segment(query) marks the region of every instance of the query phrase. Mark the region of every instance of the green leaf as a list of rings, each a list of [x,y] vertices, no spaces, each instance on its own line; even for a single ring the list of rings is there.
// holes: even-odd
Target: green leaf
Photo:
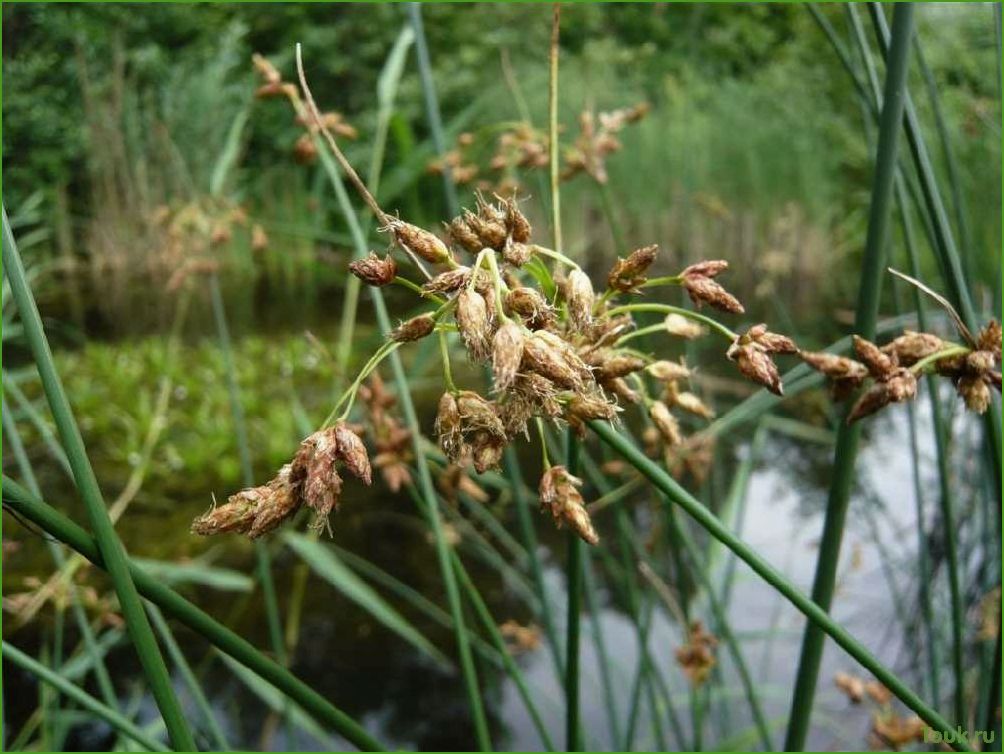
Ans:
[[[420,632],[366,583],[362,580],[339,559],[331,549],[303,535],[287,531],[283,536],[284,541],[322,578],[351,600],[371,614],[374,618],[435,661],[446,666],[451,664],[448,658],[425,638]]]
[[[254,584],[253,579],[242,573],[233,570],[209,566],[205,562],[196,560],[186,563],[174,563],[158,560],[135,558],[132,560],[155,578],[168,584],[174,585],[182,583],[199,585],[226,591],[250,592]]]

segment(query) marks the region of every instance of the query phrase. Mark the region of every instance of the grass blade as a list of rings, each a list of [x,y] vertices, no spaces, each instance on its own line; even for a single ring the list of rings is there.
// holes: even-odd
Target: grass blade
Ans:
[[[26,280],[22,263],[7,217],[6,209],[2,209],[3,254],[3,264],[46,395],[79,492],[84,501],[93,531],[119,600],[121,610],[151,690],[163,717],[173,745],[180,750],[195,750],[195,744],[173,690],[165,665],[128,569],[125,550],[112,524],[61,381],[55,367],[36,304]]]
[[[247,641],[221,624],[173,590],[150,576],[129,561],[127,567],[136,587],[143,596],[221,650],[273,685],[287,697],[302,707],[315,719],[337,732],[362,750],[381,751],[386,749],[357,723],[284,668],[261,653]],[[12,479],[2,476],[2,488],[4,504],[77,552],[98,567],[105,568],[105,562],[94,538],[45,502],[36,498]]]
[[[866,243],[855,322],[855,332],[870,340],[874,338],[878,316],[880,293],[885,266],[898,142],[905,104],[908,63],[913,25],[914,8],[908,4],[898,4],[895,11],[894,44],[890,52],[882,104],[875,170]],[[835,590],[836,574],[855,469],[860,427],[842,422],[838,430],[834,456],[833,477],[828,499],[812,591],[812,601],[828,612]],[[817,624],[810,621],[806,626],[793,693],[790,719],[785,744],[786,750],[803,750],[808,730],[826,635]]]
[[[451,666],[449,659],[433,645],[409,622],[374,590],[345,565],[332,550],[314,539],[291,531],[282,533],[282,539],[316,574],[372,615],[379,622],[416,648],[423,654],[445,667]]]

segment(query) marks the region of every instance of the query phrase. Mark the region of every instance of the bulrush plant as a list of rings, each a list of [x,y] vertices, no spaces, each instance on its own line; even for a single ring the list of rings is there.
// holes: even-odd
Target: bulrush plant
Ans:
[[[724,353],[743,375],[780,395],[782,387],[774,356],[798,351],[791,340],[757,324],[741,336],[709,316],[679,306],[634,303],[640,293],[659,286],[682,286],[696,306],[733,314],[743,313],[742,304],[717,281],[729,268],[723,259],[690,264],[674,276],[648,277],[659,250],[652,244],[617,259],[600,294],[582,267],[559,251],[534,242],[531,226],[515,197],[477,195],[475,205],[443,224],[441,235],[384,212],[361,182],[352,182],[379,219],[390,248],[350,263],[350,271],[369,286],[403,285],[430,308],[401,322],[368,361],[321,428],[305,440],[293,459],[267,485],[241,491],[194,522],[193,531],[202,535],[232,531],[255,537],[270,531],[305,505],[315,512],[314,525],[323,527],[342,494],[341,466],[368,484],[371,480],[366,447],[348,423],[358,393],[373,414],[374,390],[363,386],[385,357],[403,345],[438,336],[445,389],[439,401],[433,431],[449,464],[483,473],[499,467],[506,447],[521,437],[531,439],[534,425],[543,438],[544,421],[569,426],[582,438],[590,421],[615,422],[632,405],[654,424],[670,461],[676,448],[690,450],[676,412],[708,419],[715,413],[685,386],[692,373],[684,364],[666,360],[630,347],[636,313],[655,310],[668,316],[662,332],[682,339],[714,334],[726,339]],[[545,470],[538,486],[541,510],[551,514],[558,528],[568,526],[590,545],[600,541],[579,490],[583,483],[564,466],[552,464],[541,441]],[[485,388],[461,387],[454,382],[450,365],[450,342],[460,340],[471,363],[488,366],[492,383]],[[301,115],[306,111],[299,87],[282,81],[268,62],[256,57],[255,64],[269,89],[287,98]],[[391,486],[400,486],[401,469],[378,439],[379,465],[392,464]],[[327,124],[318,125],[351,180],[355,174],[342,155]],[[642,114],[610,116],[607,131]],[[416,282],[401,271],[407,264],[423,278]]]

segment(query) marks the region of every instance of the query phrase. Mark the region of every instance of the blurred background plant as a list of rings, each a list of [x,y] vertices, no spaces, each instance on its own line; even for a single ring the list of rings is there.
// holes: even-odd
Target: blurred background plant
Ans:
[[[548,12],[531,4],[429,5],[422,12],[447,147],[459,150],[454,164],[437,155],[416,60],[409,51],[389,107],[381,116],[377,91],[407,16],[394,5],[27,5],[3,6],[3,198],[98,478],[122,516],[117,527],[126,545],[203,605],[225,596],[225,622],[268,644],[252,573],[253,551],[243,542],[208,543],[188,536],[187,521],[243,484],[222,361],[202,275],[218,274],[234,340],[233,359],[256,475],[266,479],[328,411],[345,380],[335,347],[355,232],[320,160],[301,153],[304,130],[286,107],[257,99],[251,53],[262,53],[292,80],[294,43],[302,42],[314,92],[359,133],[341,146],[363,175],[378,176],[380,205],[428,228],[454,213],[442,185],[444,171],[466,207],[481,181],[520,187],[524,210],[538,230],[549,226],[546,163],[491,165],[502,149],[534,144],[546,153]],[[604,157],[605,182],[585,170],[562,183],[565,250],[599,280],[619,255],[653,242],[662,248],[657,274],[669,274],[700,258],[730,261],[730,286],[751,312],[814,349],[846,335],[857,293],[874,159],[874,127],[867,108],[810,12],[796,5],[573,5],[562,16],[560,114],[563,146],[574,146],[584,117],[647,103],[646,115],[616,132],[620,148]],[[408,746],[470,746],[471,731],[448,735],[437,723],[465,704],[449,671],[411,658],[415,644],[450,651],[450,625],[425,532],[408,498],[354,490],[335,522],[335,544],[320,555],[296,534],[274,546],[276,579],[283,584],[304,559],[323,604],[308,604],[290,665],[352,711],[377,717],[386,742]],[[978,462],[979,428],[946,397],[942,419],[952,438],[934,444],[927,411],[875,423],[858,494],[872,503],[851,526],[864,553],[846,566],[847,617],[933,698],[950,698],[948,631],[922,609],[946,601],[939,518],[932,493],[920,527],[903,500],[936,485],[938,461],[952,467],[959,535],[966,615],[973,618],[967,658],[986,658],[996,637],[982,618],[999,582],[999,524],[986,500],[999,500]],[[1000,22],[988,4],[919,8],[917,33],[926,66],[912,65],[909,84],[961,246],[961,258],[979,310],[1000,315],[1001,182]],[[625,551],[597,556],[591,620],[593,744],[623,746],[628,720],[607,722],[596,688],[646,696],[636,746],[658,746],[670,705],[706,708],[719,725],[706,745],[742,747],[758,741],[751,719],[727,706],[742,691],[729,661],[711,672],[709,685],[693,691],[671,662],[688,631],[642,580],[627,589],[639,547],[666,537],[657,499],[612,469],[589,479],[599,510],[625,499],[636,501]],[[707,478],[689,482],[728,521],[739,527],[788,506],[778,532],[749,527],[774,559],[811,572],[810,548],[830,480],[834,413],[821,390],[800,392],[759,424],[727,411],[753,391],[691,344],[677,354],[700,366],[693,384],[722,418]],[[561,605],[557,553],[535,574],[537,556],[507,531],[518,493],[491,473],[456,496],[462,516],[447,508],[447,522],[471,573],[540,700],[556,690],[539,584]],[[19,478],[26,460],[51,504],[80,514],[4,280],[4,472]],[[48,551],[31,531],[5,518],[4,633],[56,667],[65,636],[84,641],[60,617],[66,591],[38,592],[52,570]],[[231,742],[252,747],[332,742],[321,730],[275,724],[299,719],[258,680],[231,674],[194,636],[185,651],[208,691],[242,691],[214,707]],[[150,722],[134,661],[111,648],[123,641],[106,581],[83,569],[75,577],[101,646],[64,672],[93,690],[97,655],[114,664],[116,700],[126,713]],[[17,721],[17,743],[108,745],[109,728],[82,724],[72,705],[49,693],[5,704],[6,722]],[[739,632],[743,645],[756,646],[770,727],[782,725],[786,702],[791,656],[778,640],[801,625],[771,597],[762,621]],[[515,746],[541,745],[505,673],[482,673],[492,729]],[[866,739],[833,691],[814,718],[816,746],[860,746]],[[408,366],[421,418],[427,427],[442,385],[421,351]],[[735,562],[718,552],[705,565],[735,621],[757,598],[728,603]],[[385,338],[364,304],[352,335],[353,369]],[[854,30],[844,7],[817,8],[851,51]],[[663,665],[633,685],[642,639]],[[935,255],[924,253],[914,274],[943,291]],[[883,315],[909,310],[901,288],[884,285]],[[990,695],[984,674],[964,678],[974,709]],[[933,659],[929,668],[907,657],[911,638],[922,634]],[[488,633],[479,635],[478,664],[499,667]],[[688,747],[701,743],[701,713],[681,724]],[[895,228],[890,259],[905,269],[903,230]],[[235,711],[244,701],[274,713],[266,723]],[[680,569],[676,595],[702,594]],[[860,617],[877,602],[897,620],[871,619]],[[353,589],[346,567],[380,588]],[[25,458],[14,452],[7,422],[16,424]],[[315,662],[339,668],[338,682],[324,679]],[[373,159],[373,140],[386,129],[383,159]],[[541,540],[560,553],[563,544],[541,527]],[[847,668],[846,659],[828,655],[826,668]],[[628,524],[598,516],[611,532]],[[404,640],[384,647],[388,629]]]

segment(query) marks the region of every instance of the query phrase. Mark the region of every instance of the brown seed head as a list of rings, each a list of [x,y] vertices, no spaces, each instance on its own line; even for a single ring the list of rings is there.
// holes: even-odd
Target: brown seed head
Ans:
[[[374,286],[382,286],[390,284],[394,279],[397,273],[397,265],[394,259],[388,254],[382,259],[371,251],[367,257],[350,263],[349,268],[353,274],[367,284]]]
[[[834,676],[834,684],[839,690],[845,694],[852,703],[857,704],[863,700],[865,692],[865,685],[863,680],[856,676],[843,672],[837,672]]]
[[[896,367],[895,355],[887,355],[873,343],[857,335],[852,336],[854,349],[858,357],[866,366],[870,374],[877,379],[881,379],[892,372]]]
[[[401,246],[409,249],[427,262],[434,264],[446,262],[450,257],[450,253],[445,243],[436,235],[417,226],[399,220],[395,220],[390,223],[389,229],[393,234],[396,242]]]
[[[587,275],[580,269],[576,268],[569,273],[565,283],[565,295],[570,317],[576,328],[580,330],[584,328],[590,323],[592,316],[592,309],[595,297],[591,281]]]
[[[626,258],[619,258],[611,270],[608,277],[608,284],[609,288],[625,293],[636,292],[646,281],[645,273],[655,260],[658,252],[658,245],[651,245],[635,250]]]
[[[494,383],[497,391],[504,391],[510,389],[523,358],[523,346],[526,339],[525,330],[519,325],[511,321],[507,321],[500,326],[494,337],[492,347],[492,363]]]
[[[932,354],[944,348],[944,343],[938,336],[931,334],[906,330],[903,334],[880,348],[881,352],[895,359],[898,364],[905,366],[910,366],[927,356]]]
[[[963,399],[968,409],[979,414],[985,413],[991,403],[991,391],[986,379],[981,376],[974,376],[966,375],[959,378],[956,387],[958,393]]]
[[[510,238],[515,242],[521,244],[529,242],[532,232],[531,224],[519,209],[516,203],[513,199],[502,200],[503,207],[505,214],[505,222]]]
[[[657,380],[664,382],[670,382],[689,378],[691,374],[685,364],[664,360],[660,360],[650,364],[646,367],[646,371]]]
[[[509,241],[502,250],[503,259],[509,264],[515,267],[521,267],[529,261],[533,253],[533,247],[523,242]]]
[[[491,322],[488,305],[483,296],[475,290],[466,287],[458,294],[455,317],[461,335],[471,358],[478,362],[486,360],[491,352]]]
[[[679,445],[682,441],[679,425],[676,419],[670,412],[669,408],[661,401],[654,401],[649,408],[649,415],[666,445],[672,447]]]
[[[699,307],[703,304],[707,304],[717,309],[732,313],[743,313],[744,309],[741,303],[718,283],[711,278],[697,275],[683,277],[683,284],[693,302]]]
[[[352,431],[344,421],[338,421],[334,427],[337,446],[337,454],[351,473],[369,486],[372,481],[371,467],[367,450],[361,438],[356,432]]]
[[[675,650],[676,660],[693,686],[697,687],[703,683],[716,663],[714,650],[717,645],[717,638],[705,631],[701,621],[695,621],[691,624],[688,642]]]
[[[427,336],[435,330],[436,321],[431,314],[424,314],[415,317],[403,322],[390,333],[391,340],[398,342],[410,342],[418,340]]]
[[[324,527],[330,511],[336,510],[342,487],[342,480],[336,469],[336,463],[339,457],[336,429],[332,427],[317,431],[303,440],[291,464],[290,478],[294,485],[299,485],[304,503],[315,512],[314,526]]]
[[[612,393],[622,400],[628,403],[637,403],[641,400],[641,396],[637,391],[633,390],[623,378],[604,379],[600,383],[602,388],[607,391]]]
[[[581,373],[571,365],[563,352],[555,347],[544,335],[547,331],[536,331],[531,337],[525,339],[523,351],[523,367],[552,381],[560,387],[575,390],[581,390],[583,383]]]
[[[557,526],[561,528],[563,524],[567,524],[586,542],[594,545],[598,543],[599,538],[594,529],[578,488],[582,486],[582,481],[570,474],[565,466],[553,466],[542,474],[539,486],[541,510],[550,512]]]
[[[645,368],[645,360],[630,353],[602,349],[593,352],[586,362],[595,367],[596,378],[601,381],[625,376]]]
[[[831,383],[831,393],[834,399],[839,401],[846,398],[864,382],[868,375],[868,370],[864,365],[852,359],[824,352],[799,351],[798,355],[807,364],[830,379]]]
[[[543,296],[536,289],[528,287],[513,287],[506,296],[504,303],[507,313],[521,316],[529,329],[541,329],[554,323],[556,317],[554,311]]]
[[[857,401],[848,416],[847,423],[852,423],[874,413],[887,405],[912,399],[916,394],[917,384],[916,377],[909,369],[893,367],[874,383]]]
[[[257,252],[264,251],[269,246],[269,238],[263,226],[257,223],[252,226],[251,233],[251,246],[252,250]]]
[[[436,275],[423,285],[423,291],[427,293],[445,294],[454,292],[459,290],[469,283],[472,271],[469,267],[461,266]]]
[[[695,415],[709,420],[715,418],[715,412],[702,401],[698,396],[691,392],[679,390],[676,382],[671,382],[666,385],[665,394],[665,399],[669,405],[676,407]]]
[[[736,363],[740,372],[749,379],[762,385],[772,392],[778,395],[783,395],[783,387],[778,369],[769,355],[764,349],[754,342],[743,343],[741,335],[727,351],[727,357]]]
[[[438,406],[434,427],[441,447],[449,459],[456,460],[461,456],[463,443],[462,432],[462,422],[457,400],[452,393],[446,392],[441,396]]]
[[[506,440],[506,434],[495,404],[472,391],[460,391],[457,398],[457,404],[463,427],[465,431],[469,430],[473,431],[484,430],[496,438],[502,440]]]
[[[482,246],[481,242],[477,233],[470,227],[462,216],[458,216],[451,221],[446,227],[450,238],[458,245],[462,247],[474,255],[481,250]]]
[[[980,350],[989,352],[993,354],[997,360],[1001,360],[1002,342],[1002,328],[1000,323],[995,320],[991,320],[980,332],[977,337],[977,344]]]
[[[570,427],[574,429],[580,437],[585,437],[585,423],[592,420],[614,420],[619,410],[617,406],[606,399],[599,391],[592,393],[578,393],[573,396],[566,406],[565,417]]]
[[[665,328],[669,334],[691,340],[700,337],[705,333],[705,329],[702,325],[679,314],[671,313],[665,318],[664,323]]]
[[[505,447],[505,441],[486,431],[477,432],[472,443],[472,457],[474,468],[479,474],[499,466]]]

